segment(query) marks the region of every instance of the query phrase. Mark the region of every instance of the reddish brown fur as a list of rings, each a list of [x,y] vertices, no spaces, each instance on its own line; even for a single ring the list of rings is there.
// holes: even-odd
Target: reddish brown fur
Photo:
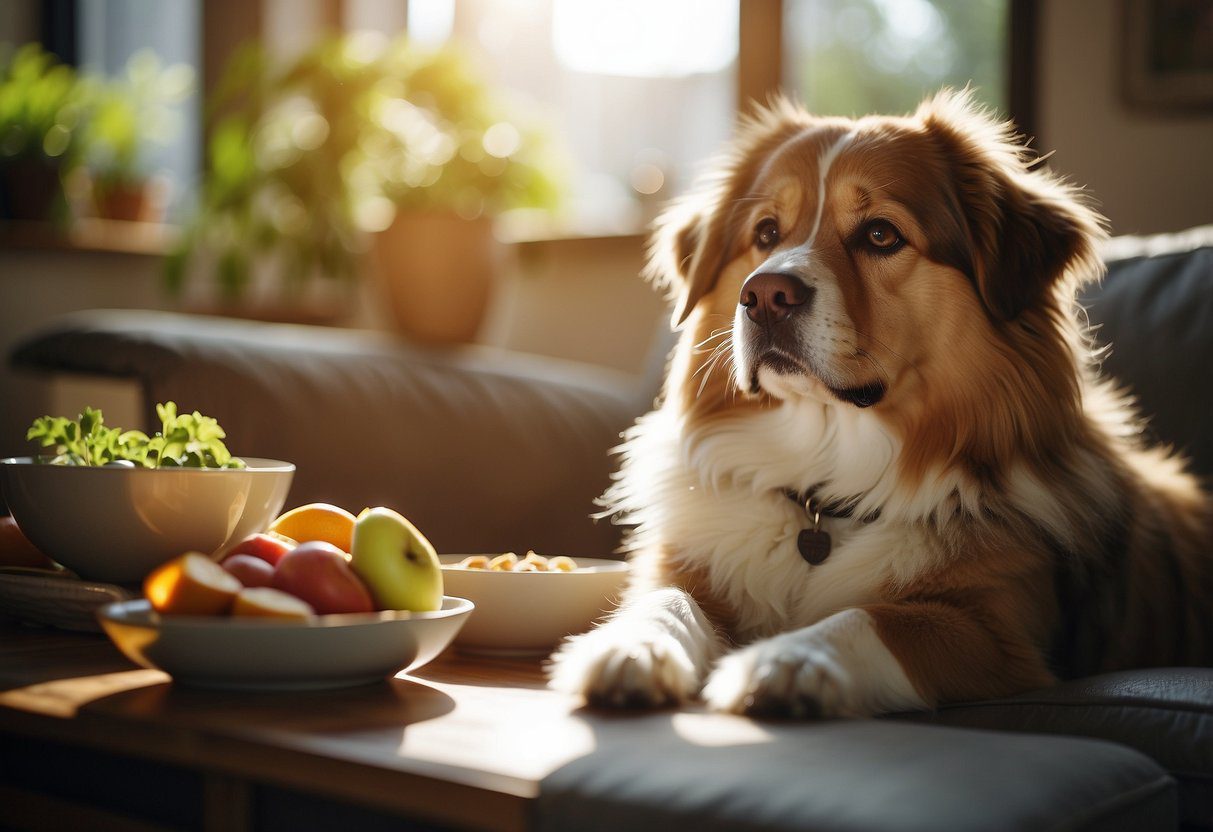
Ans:
[[[1093,251],[1102,231],[1076,191],[1045,173],[1029,170],[1025,149],[960,96],[941,96],[912,118],[864,119],[854,143],[836,160],[821,221],[820,256],[837,278],[856,331],[856,352],[835,368],[859,385],[876,375],[888,385],[889,395],[873,410],[904,443],[897,471],[902,487],[915,490],[943,472],[958,472],[980,497],[979,504],[931,520],[945,565],[885,591],[885,601],[868,607],[883,638],[927,702],[995,696],[1046,684],[1057,674],[1213,661],[1213,508],[1177,462],[1137,446],[1132,410],[1093,374],[1088,345],[1072,308],[1075,285],[1099,271]],[[756,218],[774,209],[789,237],[804,239],[816,219],[817,159],[855,123],[815,118],[780,101],[748,122],[717,180],[667,213],[655,239],[650,273],[682,298],[676,319],[686,322],[665,393],[695,425],[772,401],[738,392],[718,330],[731,324],[741,283],[766,256],[749,246]],[[875,265],[849,254],[845,240],[857,217],[893,217],[909,243],[906,255]],[[654,582],[686,587],[723,628],[733,616],[702,575],[660,554],[646,552]],[[1042,488],[1050,516],[1035,511]]]

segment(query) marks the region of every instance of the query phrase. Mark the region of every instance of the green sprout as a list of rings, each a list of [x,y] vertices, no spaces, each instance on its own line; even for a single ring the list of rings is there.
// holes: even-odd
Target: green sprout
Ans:
[[[216,420],[197,412],[178,415],[176,403],[170,402],[155,405],[162,429],[151,437],[141,431],[105,427],[102,410],[86,407],[76,420],[63,417],[44,416],[35,420],[27,432],[26,439],[39,442],[43,448],[54,448],[55,456],[50,460],[51,464],[87,466],[102,466],[115,462],[128,462],[144,468],[186,467],[191,468],[245,468],[244,462],[232,455],[222,440],[227,436]]]

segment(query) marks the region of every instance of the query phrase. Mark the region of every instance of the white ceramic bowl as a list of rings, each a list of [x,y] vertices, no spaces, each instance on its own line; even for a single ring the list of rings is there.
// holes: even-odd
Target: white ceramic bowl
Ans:
[[[163,616],[153,612],[147,600],[117,602],[101,607],[96,614],[105,632],[127,657],[142,666],[164,670],[182,684],[204,687],[254,690],[323,689],[370,683],[422,665],[432,660],[449,644],[474,607],[465,599],[445,596],[441,609],[431,612],[386,611],[375,613],[320,616],[307,623],[250,618]]]
[[[154,567],[187,551],[217,552],[229,543],[266,528],[282,509],[296,466],[276,460],[243,457],[246,469],[160,469],[64,466],[32,462],[30,457],[0,459],[0,489],[19,528],[39,549],[86,579],[117,583],[140,582]]]
[[[599,618],[616,606],[627,578],[629,564],[621,561],[576,557],[579,568],[572,572],[503,572],[462,569],[455,567],[466,555],[441,555],[445,592],[472,600],[477,609],[454,642],[459,648],[471,652],[522,654],[548,653],[565,636],[585,631]]]

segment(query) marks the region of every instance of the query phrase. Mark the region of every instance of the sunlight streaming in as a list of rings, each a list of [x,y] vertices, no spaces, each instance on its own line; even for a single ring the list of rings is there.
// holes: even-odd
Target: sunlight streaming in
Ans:
[[[590,3],[583,0],[554,0],[552,34],[554,50],[560,63],[572,70],[594,74],[639,77],[677,77],[720,71],[736,58],[738,24],[735,0],[614,0],[610,3]]]

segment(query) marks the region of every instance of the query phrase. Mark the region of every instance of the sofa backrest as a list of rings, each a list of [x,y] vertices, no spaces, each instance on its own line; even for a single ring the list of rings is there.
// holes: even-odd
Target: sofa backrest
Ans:
[[[1213,477],[1213,225],[1178,234],[1141,238],[1119,238],[1111,241],[1104,255],[1109,269],[1102,285],[1088,288],[1082,297],[1099,342],[1110,347],[1102,365],[1105,372],[1123,383],[1137,398],[1152,438],[1174,446],[1188,456],[1195,472],[1205,477]]]

